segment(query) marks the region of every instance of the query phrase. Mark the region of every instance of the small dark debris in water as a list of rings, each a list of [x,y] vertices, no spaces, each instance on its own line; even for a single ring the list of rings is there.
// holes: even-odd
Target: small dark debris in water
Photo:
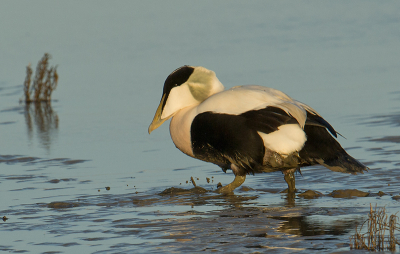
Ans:
[[[70,178],[64,178],[59,180],[63,181],[75,181],[78,179]]]
[[[266,233],[261,233],[259,234],[255,234],[247,235],[247,237],[268,237],[268,234]]]
[[[70,242],[68,243],[63,244],[60,246],[65,247],[67,247],[79,245],[81,244],[74,242]],[[43,253],[46,254],[46,252]]]
[[[187,179],[186,184],[188,184],[188,180]]]
[[[222,186],[221,182],[220,181],[217,185],[217,188],[221,188]]]
[[[76,203],[64,202],[52,202],[48,204],[47,205],[48,208],[61,209],[77,207],[80,206]]]
[[[369,196],[369,193],[367,192],[360,191],[356,189],[348,189],[344,190],[335,190],[331,193],[327,195],[330,196],[334,198],[344,198],[361,197],[365,197]]]
[[[185,193],[189,193],[189,190],[181,188],[178,188],[173,187],[166,189],[160,193],[158,194],[162,196],[165,195],[176,195]]]
[[[179,194],[188,193],[189,191],[189,190],[181,188],[179,188],[171,187],[166,189],[160,193],[158,194],[161,195],[175,195]]]
[[[53,179],[48,181],[51,183],[59,183],[60,181],[64,181],[66,182],[71,181],[75,181],[78,179],[68,178],[65,178],[61,179]]]
[[[85,162],[86,161],[88,160],[67,160],[62,162],[62,163],[66,165],[71,165]]]
[[[210,178],[206,177],[207,184],[208,183],[210,183]]]
[[[9,219],[5,216],[2,217],[3,222],[7,221]]]
[[[109,188],[108,186],[104,188],[108,191],[110,190],[110,187]]]
[[[250,191],[254,191],[254,189],[244,186],[243,186],[239,189],[242,191],[246,191],[244,192]]]
[[[312,190],[308,190],[306,191],[297,195],[300,197],[302,197],[306,199],[313,199],[318,198],[324,195],[320,192]]]
[[[392,199],[396,200],[400,200],[400,195],[395,195],[397,196],[393,196]]]
[[[98,192],[100,192],[100,189],[98,189]]]
[[[387,195],[387,194],[381,191],[380,191],[376,194],[381,197],[385,195]]]
[[[201,187],[197,186],[195,188],[189,189],[177,188],[173,187],[165,189],[163,192],[162,192],[158,194],[162,196],[165,195],[174,195],[191,194],[199,194],[208,192],[207,190]]]
[[[197,186],[195,182],[193,177],[191,177],[191,181],[195,188]]]

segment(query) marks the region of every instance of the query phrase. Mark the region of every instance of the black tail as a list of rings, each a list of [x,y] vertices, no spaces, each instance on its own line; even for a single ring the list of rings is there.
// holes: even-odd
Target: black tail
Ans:
[[[330,170],[338,172],[355,174],[359,173],[363,173],[364,169],[366,172],[368,168],[361,163],[357,160],[352,157],[345,152],[346,153],[341,155],[337,158],[325,161],[320,161],[319,164],[320,164],[330,169]]]
[[[320,126],[310,125],[306,124],[304,130],[307,136],[307,140],[303,148],[300,152],[300,157],[308,163],[312,165],[315,164],[320,164],[328,168],[333,171],[356,174],[357,173],[363,173],[364,170],[367,170],[367,167],[349,155],[341,146],[332,135],[328,132],[326,128]]]

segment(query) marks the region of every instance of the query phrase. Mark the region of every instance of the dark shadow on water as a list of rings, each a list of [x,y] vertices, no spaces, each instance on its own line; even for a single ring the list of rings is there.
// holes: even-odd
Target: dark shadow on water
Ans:
[[[366,138],[366,140],[371,142],[390,143],[400,143],[400,136],[385,136],[381,138]]]
[[[400,127],[400,112],[392,112],[394,113],[390,113],[381,115],[377,115],[366,118],[361,118],[360,124],[365,124],[373,126],[380,125],[386,125],[396,127]]]
[[[285,217],[275,216],[273,219],[281,220],[282,222],[281,226],[279,227],[278,231],[301,236],[306,236],[333,235],[343,235],[349,232],[354,229],[356,225],[362,223],[362,221],[354,219],[349,221],[343,221],[340,223],[330,223],[326,225],[317,222],[312,220],[306,216],[289,217]]]
[[[59,124],[59,119],[57,113],[53,110],[50,102],[36,102],[34,103],[26,103],[24,109],[25,122],[27,127],[27,132],[29,140],[32,141],[34,134],[34,130],[35,128],[39,140],[43,148],[49,152],[51,148],[51,145],[55,138],[57,137]]]
[[[75,167],[76,165],[77,164],[82,163],[89,160],[72,159],[66,158],[42,159],[44,158],[16,155],[0,155],[0,164],[2,163],[10,165],[22,164],[23,165],[35,165],[38,167],[35,169],[40,169],[50,167],[60,166],[69,167]]]
[[[377,132],[375,131],[373,135],[360,139],[361,142],[367,142],[376,144],[376,147],[371,147],[366,150],[380,156],[392,156],[397,158],[400,153],[399,145],[400,143],[400,135],[386,135],[392,131],[390,130],[396,130],[395,134],[400,133],[400,112],[388,112],[384,114],[366,117],[360,119],[358,124],[364,125],[370,127],[378,127],[383,129]],[[385,129],[387,128],[390,132]]]

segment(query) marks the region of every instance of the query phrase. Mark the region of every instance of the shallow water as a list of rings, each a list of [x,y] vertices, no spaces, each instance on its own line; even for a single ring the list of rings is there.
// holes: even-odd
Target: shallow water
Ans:
[[[0,217],[5,216],[0,228],[0,251],[14,253],[179,253],[208,252],[233,253],[344,253],[350,251],[349,238],[366,218],[371,204],[387,208],[389,215],[400,211],[399,190],[400,173],[400,63],[399,2],[384,3],[359,1],[313,2],[273,2],[255,1],[250,5],[241,2],[187,1],[161,2],[154,1],[84,2],[55,2],[38,1],[21,3],[3,2],[0,14],[0,102]],[[213,70],[226,87],[244,84],[258,84],[277,88],[315,108],[345,137],[338,139],[349,153],[370,167],[369,173],[354,176],[332,172],[321,167],[304,168],[296,178],[297,195],[293,198],[281,192],[287,187],[281,173],[261,174],[247,177],[245,184],[230,196],[213,193],[218,183],[227,184],[234,178],[230,172],[225,174],[215,166],[189,158],[177,150],[170,139],[167,124],[148,135],[147,129],[160,99],[164,80],[171,71],[184,64],[201,65]],[[27,105],[21,103],[26,64],[31,63],[33,67],[46,51],[52,54],[51,65],[58,65],[59,83],[51,104]],[[330,195],[336,190],[354,190],[369,194],[365,197],[349,197]],[[319,191],[323,196],[316,198],[305,198],[298,194],[307,190]],[[192,187],[191,176],[199,188]]]

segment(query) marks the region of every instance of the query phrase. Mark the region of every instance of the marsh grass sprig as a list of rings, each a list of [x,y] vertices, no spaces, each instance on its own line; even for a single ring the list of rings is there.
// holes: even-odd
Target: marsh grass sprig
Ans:
[[[25,101],[26,103],[37,102],[50,102],[52,92],[56,89],[58,81],[57,66],[53,67],[49,67],[49,60],[51,57],[49,53],[45,53],[41,60],[37,64],[35,75],[33,82],[32,81],[32,76],[33,72],[30,63],[26,68],[26,77],[24,83],[24,89]]]
[[[395,234],[400,228],[398,221],[399,219],[397,213],[389,216],[386,212],[386,208],[377,208],[373,209],[372,205],[370,203],[370,211],[368,215],[368,219],[358,228],[356,225],[355,234],[350,237],[350,249],[364,249],[372,251],[381,251],[385,250],[394,251],[396,250],[396,244],[400,246],[400,244],[395,235]],[[363,233],[362,232],[365,225],[367,225],[367,232]],[[388,231],[389,235],[385,236]]]

